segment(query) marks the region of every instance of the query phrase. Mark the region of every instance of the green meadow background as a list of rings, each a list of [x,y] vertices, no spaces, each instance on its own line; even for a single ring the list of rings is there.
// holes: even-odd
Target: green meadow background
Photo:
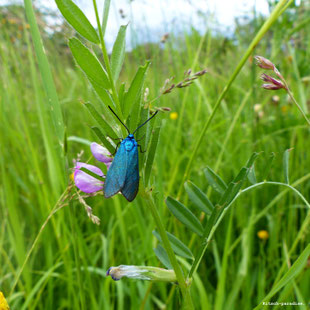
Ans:
[[[174,284],[123,279],[117,282],[104,275],[110,266],[127,265],[163,266],[153,252],[158,243],[152,232],[156,227],[147,206],[139,196],[132,204],[120,196],[105,200],[102,195],[85,199],[102,222],[99,227],[90,221],[83,206],[76,200],[68,202],[64,199],[55,213],[51,211],[66,189],[77,154],[83,151],[82,160],[95,164],[87,142],[98,141],[91,129],[95,122],[82,103],[89,100],[104,114],[103,106],[85,76],[75,64],[66,40],[76,34],[64,21],[60,28],[50,30],[45,21],[47,12],[36,11],[36,16],[61,106],[65,125],[68,158],[65,168],[57,146],[57,141],[24,9],[21,5],[0,6],[0,201],[0,288],[13,309],[179,309],[181,294]],[[229,90],[216,113],[193,161],[189,179],[202,189],[215,205],[219,197],[210,187],[203,171],[208,165],[228,183],[234,178],[254,152],[261,153],[254,164],[257,182],[266,180],[284,182],[283,157],[285,150],[290,149],[289,166],[289,182],[310,201],[310,151],[309,127],[283,90],[269,91],[262,89],[259,77],[263,71],[254,64],[253,55],[262,55],[274,62],[285,78],[301,107],[309,114],[310,104],[310,2],[305,0],[298,6],[292,5],[273,25],[256,48]],[[194,72],[207,68],[209,72],[197,80],[189,87],[176,90],[154,102],[153,106],[170,108],[171,112],[160,113],[155,122],[162,127],[151,176],[151,181],[159,212],[167,230],[177,236],[196,254],[201,241],[171,215],[164,201],[168,195],[177,198],[187,163],[193,151],[194,143],[201,132],[221,91],[265,19],[253,11],[243,23],[237,21],[235,30],[229,37],[213,30],[206,15],[204,32],[198,31],[188,25],[184,25],[184,31],[170,32],[166,40],[136,46],[126,54],[118,85],[124,81],[131,81],[139,65],[151,61],[145,84],[149,89],[149,99],[157,96],[166,79],[175,76],[175,81],[181,81],[189,67]],[[196,309],[252,309],[262,301],[272,287],[294,262],[309,243],[309,211],[304,203],[294,192],[282,187],[266,185],[242,195],[232,206],[219,226],[204,256],[191,288],[192,299]],[[286,302],[302,302],[298,309],[306,309],[310,299],[310,262],[308,258],[308,264],[273,297],[271,301]],[[199,217],[185,191],[178,199]],[[180,259],[184,271],[190,267],[191,260]],[[264,231],[265,238],[259,238],[258,231]],[[133,32],[133,39],[140,34]],[[297,308],[287,305],[285,309]],[[272,309],[283,308],[275,305]]]

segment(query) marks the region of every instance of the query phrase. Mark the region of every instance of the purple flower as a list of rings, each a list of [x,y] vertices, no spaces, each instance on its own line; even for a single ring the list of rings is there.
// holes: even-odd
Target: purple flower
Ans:
[[[77,162],[75,167],[74,178],[75,185],[82,191],[86,193],[92,193],[103,189],[103,181],[101,181],[93,177],[85,172],[79,169],[83,167],[91,171],[99,176],[104,177],[104,175],[102,171],[98,167],[84,163],[80,162]]]
[[[105,163],[105,165],[107,166],[108,170],[110,166],[113,159],[114,158],[108,157],[111,155],[109,151],[107,149],[100,145],[94,142],[92,143],[91,144],[91,151],[94,157],[99,161]]]
[[[77,162],[75,167],[74,174],[74,182],[77,187],[83,192],[87,193],[91,193],[102,190],[104,182],[99,180],[85,172],[79,169],[83,167],[87,169],[101,177],[105,177],[101,169],[95,166],[91,165],[81,162]],[[91,145],[91,151],[93,155],[98,161],[103,162],[106,166],[108,170],[114,158],[108,157],[111,155],[107,149],[97,143],[93,142]]]

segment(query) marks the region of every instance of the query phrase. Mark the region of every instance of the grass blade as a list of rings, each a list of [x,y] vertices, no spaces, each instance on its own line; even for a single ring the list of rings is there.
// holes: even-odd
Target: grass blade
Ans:
[[[272,297],[282,288],[291,281],[297,277],[304,268],[307,263],[310,253],[310,244],[308,244],[308,245],[300,255],[298,258],[291,267],[277,283],[270,291],[262,300],[265,302],[269,301],[271,297]],[[258,306],[253,309],[255,310],[261,308],[261,302]]]
[[[49,107],[51,114],[52,119],[55,129],[58,140],[59,145],[63,148],[64,134],[64,126],[62,113],[52,74],[45,51],[44,50],[43,45],[33,9],[31,0],[24,0],[26,14],[30,27],[31,34],[33,42],[36,55],[38,59],[38,64],[39,68],[42,78],[46,94],[47,94]]]

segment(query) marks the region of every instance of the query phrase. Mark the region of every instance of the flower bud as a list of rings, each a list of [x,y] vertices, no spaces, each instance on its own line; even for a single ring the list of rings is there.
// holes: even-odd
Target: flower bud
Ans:
[[[109,167],[109,166],[113,160],[113,158],[109,157],[111,155],[109,151],[104,147],[100,145],[97,143],[93,142],[90,147],[93,155],[97,160],[104,163]]]
[[[255,56],[256,64],[261,68],[269,70],[273,70],[275,69],[275,65],[269,60],[261,56]]]
[[[205,74],[206,72],[207,74],[207,69],[203,69],[205,70],[202,70],[198,72],[197,72],[193,75],[197,76],[201,76]]]
[[[141,266],[125,265],[121,265],[117,267],[110,267],[105,275],[111,276],[113,280],[117,281],[124,277],[135,279],[152,281],[173,282],[177,282],[176,276],[174,270],[169,270],[161,268],[149,266]]]
[[[262,240],[267,240],[269,237],[269,235],[268,231],[265,230],[261,230],[257,232],[257,236]]]
[[[285,85],[279,80],[265,74],[262,74],[261,77],[262,80],[267,83],[262,85],[262,88],[269,90],[277,90],[282,88],[285,89]]]
[[[161,107],[162,111],[169,112],[171,111],[171,108],[167,107],[162,107],[162,109]]]

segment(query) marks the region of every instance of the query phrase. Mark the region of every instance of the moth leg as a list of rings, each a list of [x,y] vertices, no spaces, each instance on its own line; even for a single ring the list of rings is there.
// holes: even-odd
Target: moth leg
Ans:
[[[138,142],[145,138],[145,133],[141,138],[136,140]]]
[[[138,144],[138,147],[140,147],[140,151],[141,153],[145,153],[146,151],[147,150],[143,151],[142,152],[141,146],[142,145]]]
[[[116,153],[121,142],[119,142],[116,147],[115,152],[112,154],[111,154],[113,157]]]
[[[113,138],[109,136],[107,137],[110,138],[112,140],[119,140],[119,141],[124,139],[120,138]]]

